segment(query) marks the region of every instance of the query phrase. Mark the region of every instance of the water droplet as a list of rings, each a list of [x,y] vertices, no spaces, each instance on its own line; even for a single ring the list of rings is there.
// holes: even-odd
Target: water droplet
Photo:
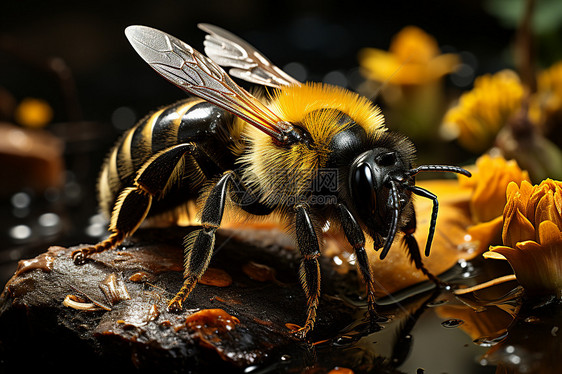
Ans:
[[[96,214],[92,216],[91,216],[89,220],[90,224],[94,224],[96,223],[105,225],[106,223],[107,225],[107,221],[103,214]]]
[[[459,319],[449,319],[447,320],[442,322],[441,325],[446,328],[454,328],[458,327],[464,323],[464,321]]]
[[[476,244],[475,246],[474,242],[464,242],[457,245],[457,248],[458,250],[463,252],[469,254],[473,253],[476,249]]]
[[[287,354],[283,354],[285,355],[282,355],[280,359],[282,360],[280,361],[289,361],[291,358],[291,356]]]
[[[355,339],[351,336],[347,335],[343,335],[339,337],[333,342],[334,347],[335,346],[344,346],[353,343]]]
[[[13,227],[12,227],[9,232],[11,237],[15,239],[21,240],[29,238],[31,235],[31,229],[29,226],[25,225],[18,225]]]
[[[257,367],[259,366],[253,365],[251,366],[249,366],[245,368],[244,373],[249,373],[254,371],[259,368]]]
[[[12,196],[11,201],[12,205],[16,208],[26,208],[30,205],[31,199],[31,198],[27,193],[23,192],[18,192]]]
[[[58,214],[52,213],[44,213],[38,217],[38,222],[40,226],[41,233],[44,235],[53,235],[59,232],[61,228],[61,220]]]
[[[539,318],[535,316],[530,316],[526,318],[525,317],[524,322],[529,323],[536,323],[540,322],[540,318]]]
[[[513,364],[517,365],[521,363],[521,357],[517,355],[513,354],[511,354],[510,356],[509,354],[508,360]]]
[[[60,218],[57,214],[53,213],[43,213],[38,219],[39,224],[44,227],[53,227],[57,226],[60,222]]]
[[[97,224],[92,224],[86,228],[86,234],[91,237],[100,237],[106,233],[106,229],[105,226]]]
[[[506,338],[508,334],[507,330],[503,330],[494,335],[488,336],[484,336],[476,339],[472,342],[483,347],[490,347],[500,342]]]

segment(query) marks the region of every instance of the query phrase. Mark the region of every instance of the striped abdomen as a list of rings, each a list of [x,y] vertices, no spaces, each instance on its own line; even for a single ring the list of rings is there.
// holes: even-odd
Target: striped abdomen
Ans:
[[[98,183],[98,197],[101,210],[109,217],[116,200],[122,189],[133,185],[137,173],[152,156],[172,146],[183,143],[196,143],[197,149],[194,154],[184,156],[165,189],[165,195],[155,198],[149,216],[172,210],[197,196],[198,191],[205,180],[233,167],[235,157],[229,150],[238,139],[232,139],[233,116],[219,108],[198,98],[190,98],[160,109],[144,118],[124,134],[109,153],[103,166]]]

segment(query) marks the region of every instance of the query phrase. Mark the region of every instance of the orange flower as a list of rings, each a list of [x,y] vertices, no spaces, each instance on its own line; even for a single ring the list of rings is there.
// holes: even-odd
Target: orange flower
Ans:
[[[473,178],[459,177],[459,183],[461,187],[468,188],[472,191],[469,203],[470,216],[473,224],[467,228],[468,239],[477,247],[476,252],[480,253],[487,249],[491,243],[499,243],[502,224],[502,214],[506,201],[505,192],[510,181],[519,184],[524,180],[529,181],[529,176],[527,172],[520,169],[517,163],[513,160],[508,161],[500,156],[483,155],[476,162],[475,167],[469,168]]]
[[[485,258],[507,259],[514,271],[518,281],[526,290],[530,294],[554,294],[562,298],[562,182],[547,179],[539,185],[532,186],[529,182],[523,181],[520,188],[514,183],[510,183],[507,190],[507,202],[503,215],[502,246],[491,247],[489,252],[484,253]]]
[[[562,118],[562,60],[537,75],[537,91],[533,96],[530,103],[529,114],[535,123],[548,127],[553,125]]]
[[[471,151],[479,153],[491,147],[497,134],[510,118],[518,112],[521,107],[524,93],[524,88],[515,72],[508,70],[504,70],[493,75],[487,74],[476,79],[472,90],[461,95],[458,104],[447,112],[443,120],[442,130],[445,137],[456,138],[461,145]]]
[[[388,51],[371,48],[366,48],[360,51],[359,56],[360,64],[368,78],[377,81],[387,81],[392,84],[403,85],[416,85],[428,83],[454,71],[459,62],[458,56],[451,54],[441,54],[435,39],[416,26],[407,26],[398,33],[392,40]]]
[[[471,168],[472,178],[460,177],[459,182],[461,186],[472,188],[473,192],[470,201],[470,210],[472,215],[472,219],[475,224],[489,221],[501,216],[507,200],[505,193],[507,187],[510,182],[514,182],[519,185],[523,180],[530,181],[529,174],[525,171],[521,170],[516,161],[512,160],[507,161],[502,156],[496,156],[484,155],[476,160],[476,168]]]

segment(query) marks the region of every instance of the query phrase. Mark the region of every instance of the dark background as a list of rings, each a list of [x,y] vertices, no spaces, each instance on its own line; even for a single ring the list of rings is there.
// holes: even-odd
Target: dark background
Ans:
[[[65,2],[24,1],[4,4],[0,17],[0,33],[4,39],[9,38],[16,43],[19,51],[37,58],[60,57],[66,62],[74,76],[82,120],[109,122],[113,111],[120,106],[131,106],[139,116],[159,105],[163,105],[182,97],[182,93],[157,76],[133,51],[122,32],[130,24],[142,24],[161,29],[191,44],[201,51],[204,34],[196,26],[200,21],[215,24],[235,33],[253,44],[281,68],[292,62],[301,62],[309,72],[308,80],[320,80],[329,72],[335,70],[346,72],[357,67],[357,52],[364,47],[387,48],[392,36],[406,25],[416,25],[435,36],[442,47],[450,51],[468,51],[478,59],[477,73],[495,71],[510,63],[504,54],[513,39],[513,30],[505,27],[477,1],[380,1],[366,2],[344,1],[306,1],[273,2],[252,0],[232,1],[141,1],[130,2],[90,2],[82,6]],[[0,82],[18,98],[26,96],[48,97],[57,110],[55,122],[67,120],[55,87],[5,54],[0,56]]]

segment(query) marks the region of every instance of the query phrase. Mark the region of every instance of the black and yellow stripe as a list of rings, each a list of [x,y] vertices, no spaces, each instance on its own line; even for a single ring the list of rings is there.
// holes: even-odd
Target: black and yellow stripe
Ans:
[[[178,144],[189,142],[203,143],[201,147],[205,148],[205,142],[213,144],[210,158],[207,154],[199,156],[202,164],[215,164],[214,153],[221,155],[226,153],[230,154],[229,148],[233,145],[220,146],[232,124],[231,115],[212,105],[198,98],[190,98],[162,108],[141,119],[136,125],[125,133],[109,153],[102,169],[98,182],[98,196],[101,211],[109,217],[119,194],[123,189],[133,184],[135,177],[143,165],[155,155],[164,150]],[[178,165],[178,169],[173,175],[173,185],[179,177],[190,178],[197,182],[191,184],[197,186],[204,182],[205,177],[200,170],[201,166],[194,160],[193,156],[187,156]],[[172,209],[174,204],[172,201],[164,203]],[[214,174],[214,170],[209,173]]]

